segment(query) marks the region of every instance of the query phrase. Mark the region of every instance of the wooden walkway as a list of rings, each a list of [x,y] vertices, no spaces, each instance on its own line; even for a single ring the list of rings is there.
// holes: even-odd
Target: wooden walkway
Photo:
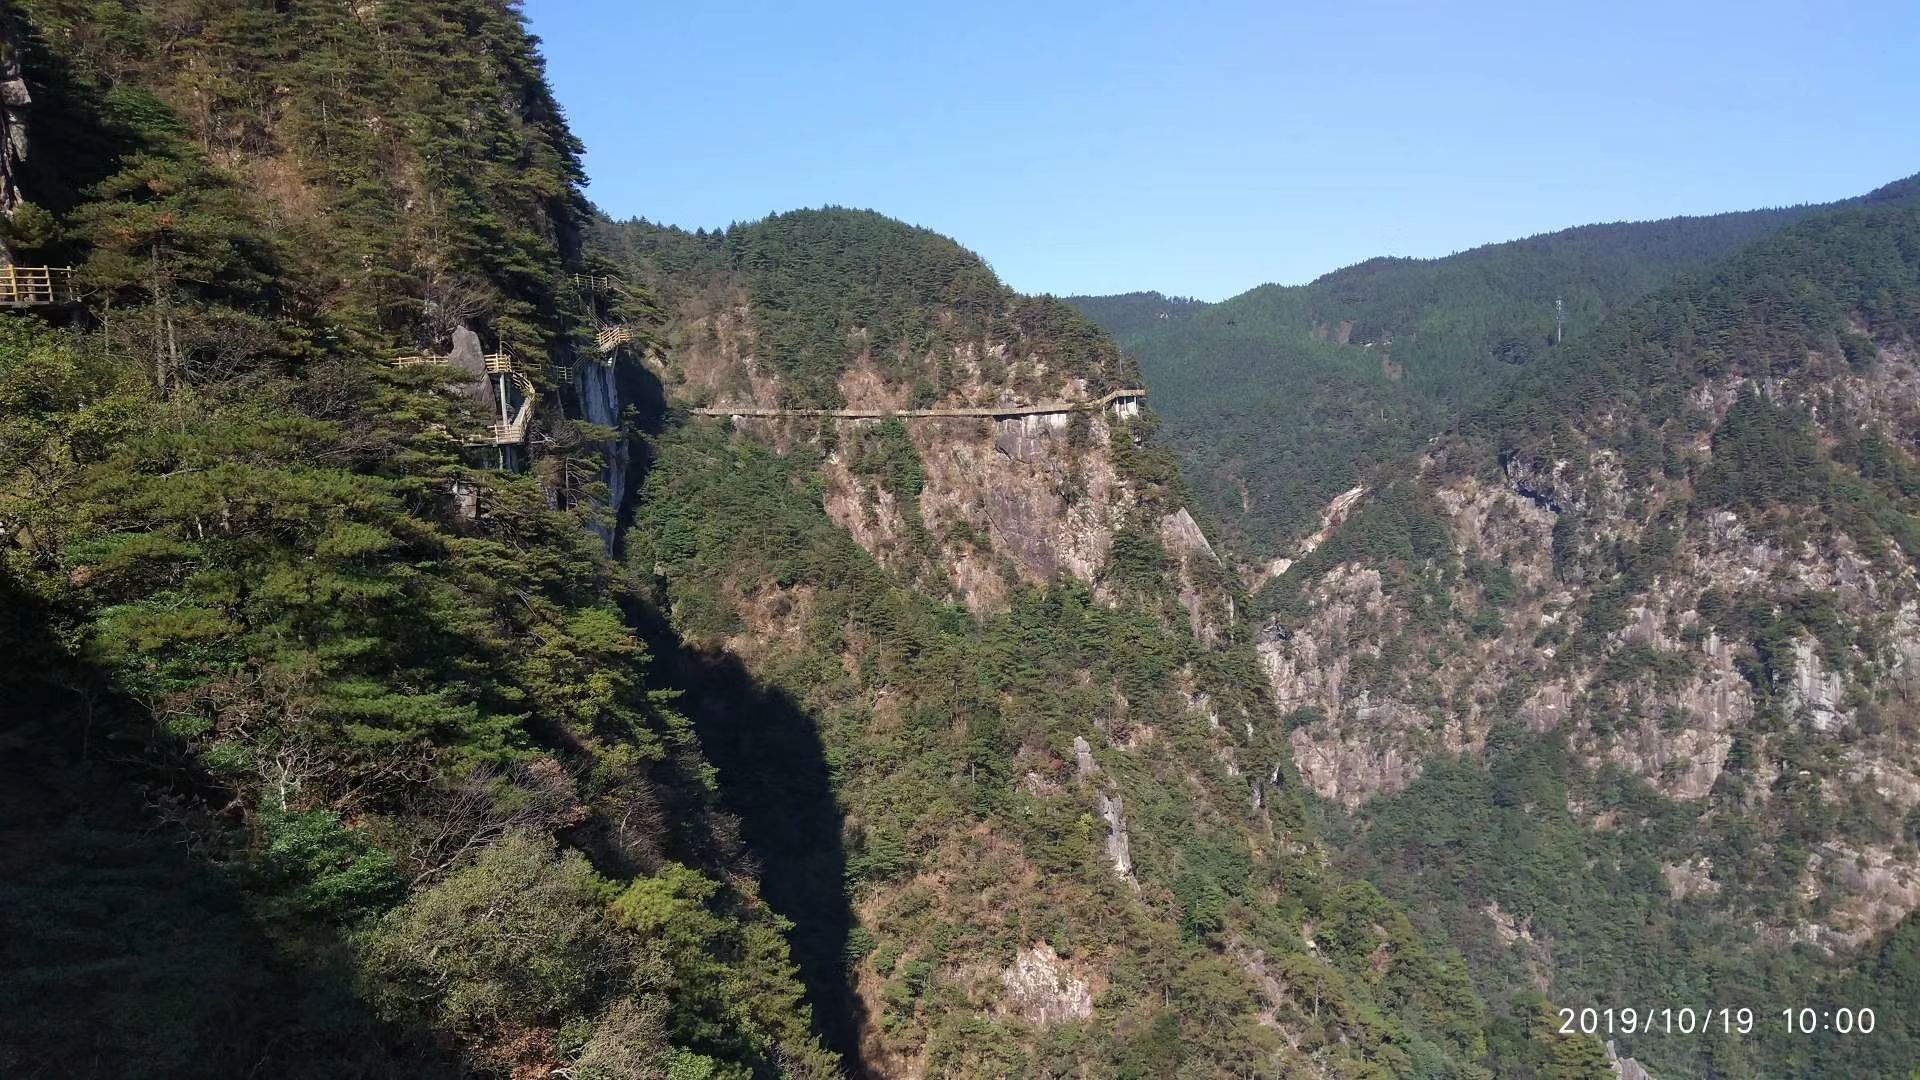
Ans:
[[[611,353],[624,346],[632,344],[634,337],[631,327],[616,324],[603,327],[596,332],[596,344],[602,353]]]
[[[502,352],[483,355],[483,366],[492,392],[497,393],[501,419],[490,424],[486,434],[473,434],[462,437],[464,445],[513,445],[525,442],[538,399],[537,388],[527,376],[517,368],[510,354]],[[396,358],[390,362],[395,366],[446,365],[451,364],[451,357],[431,355],[409,355]],[[520,400],[517,410],[512,408],[507,393],[509,385],[518,393]]]
[[[1134,388],[1114,391],[1095,401],[1019,406],[1010,405],[979,407],[889,410],[833,409],[787,409],[737,405],[725,405],[690,409],[694,415],[757,418],[805,417],[847,419],[878,419],[969,418],[1010,419],[1029,416],[1098,411],[1117,404],[1123,406],[1134,403],[1146,397],[1146,390]]]

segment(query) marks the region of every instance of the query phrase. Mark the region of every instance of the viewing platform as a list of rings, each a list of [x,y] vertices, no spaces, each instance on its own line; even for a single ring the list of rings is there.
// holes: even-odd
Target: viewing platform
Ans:
[[[71,268],[56,267],[0,266],[0,307],[21,308],[65,304],[71,299]]]

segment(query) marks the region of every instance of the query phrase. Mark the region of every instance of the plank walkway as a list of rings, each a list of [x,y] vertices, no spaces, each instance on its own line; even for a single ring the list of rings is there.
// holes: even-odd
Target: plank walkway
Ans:
[[[464,445],[513,445],[525,442],[539,397],[537,389],[531,381],[515,364],[511,355],[504,351],[483,355],[483,367],[492,391],[497,391],[500,396],[501,419],[488,425],[487,434],[470,434],[461,438]],[[434,355],[407,355],[389,361],[395,366],[449,365],[452,357]],[[510,383],[519,393],[521,400],[517,409],[510,412],[505,393],[505,383]],[[495,377],[501,380],[499,384],[492,383]]]
[[[1146,390],[1134,388],[1114,391],[1095,401],[1044,404],[1027,406],[1002,406],[891,410],[845,409],[788,409],[738,405],[726,405],[689,409],[694,415],[761,418],[804,417],[850,419],[986,418],[999,419],[1103,410],[1111,404],[1133,402],[1146,397]]]

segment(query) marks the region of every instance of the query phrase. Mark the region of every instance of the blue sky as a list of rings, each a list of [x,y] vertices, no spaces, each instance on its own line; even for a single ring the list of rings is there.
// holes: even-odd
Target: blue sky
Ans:
[[[1376,254],[1430,256],[1570,225],[1838,199],[1920,170],[1920,2],[1913,0],[1412,3],[1014,2],[931,3],[525,0],[558,94],[587,150],[591,197],[610,214],[709,228],[807,205],[865,206],[951,235],[986,258],[1015,289],[1066,294],[1151,289],[1217,300],[1267,281],[1295,283]]]

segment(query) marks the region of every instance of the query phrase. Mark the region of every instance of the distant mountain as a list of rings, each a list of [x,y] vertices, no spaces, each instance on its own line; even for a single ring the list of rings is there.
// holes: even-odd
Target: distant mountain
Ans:
[[[1137,292],[1107,296],[1071,296],[1064,299],[1117,339],[1128,340],[1147,332],[1185,321],[1211,308],[1212,304],[1190,298],[1169,297],[1157,292]]]
[[[1920,1031],[1910,1021],[1920,961],[1920,391],[1920,192],[1910,181],[1778,227],[1729,258],[1684,275],[1613,313],[1490,390],[1395,476],[1378,475],[1320,546],[1276,577],[1261,596],[1258,646],[1299,770],[1345,838],[1345,861],[1462,949],[1495,1013],[1515,986],[1597,1009],[1628,999],[1740,1000],[1761,1022],[1744,1040],[1622,1032],[1617,1045],[1662,1077],[1905,1075],[1920,1055]],[[1776,1022],[1782,1008],[1813,999],[1903,1017],[1868,1039],[1790,1036]]]
[[[1395,472],[1454,416],[1557,351],[1556,300],[1565,308],[1564,338],[1575,342],[1611,313],[1687,271],[1709,264],[1817,208],[1799,207],[1645,222],[1592,225],[1485,247],[1438,259],[1375,258],[1301,286],[1265,285],[1216,305],[1182,306],[1151,293],[1069,299],[1137,357],[1201,504],[1224,526],[1231,549],[1261,558],[1292,554],[1301,537],[1318,526],[1322,507],[1342,490]]]

